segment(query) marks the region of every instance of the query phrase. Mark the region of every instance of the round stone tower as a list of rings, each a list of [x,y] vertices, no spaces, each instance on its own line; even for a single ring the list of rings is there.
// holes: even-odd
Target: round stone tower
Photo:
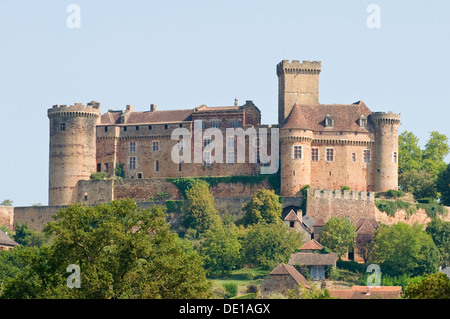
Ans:
[[[281,178],[281,196],[296,196],[300,195],[301,188],[305,185],[310,185],[311,181],[311,145],[313,138],[313,133],[308,122],[303,115],[297,102],[293,107],[289,115],[281,129],[280,135],[281,147],[281,168],[280,172]]]
[[[96,171],[96,127],[100,118],[100,103],[94,102],[90,102],[85,106],[79,102],[74,105],[55,105],[47,111],[50,122],[50,142],[49,165],[49,206],[65,205],[77,202],[77,184],[79,180],[86,180],[90,178],[90,174]]]
[[[387,113],[381,112],[374,112],[370,117],[375,129],[375,149],[373,170],[374,192],[384,192],[390,189],[398,189],[398,130],[400,122],[400,114],[395,114],[391,112]]]

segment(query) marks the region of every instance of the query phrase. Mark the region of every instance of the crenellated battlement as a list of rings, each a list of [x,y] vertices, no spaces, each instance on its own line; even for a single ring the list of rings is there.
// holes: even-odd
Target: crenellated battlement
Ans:
[[[326,199],[334,200],[335,199],[345,200],[362,201],[368,201],[374,202],[375,198],[375,192],[369,192],[364,191],[358,192],[359,191],[342,190],[329,190],[331,189],[324,190],[316,189],[312,190],[308,189],[308,197],[312,196],[313,197],[319,199],[321,198]]]
[[[391,111],[387,112],[389,113],[383,112],[376,112],[372,113],[370,117],[373,122],[378,123],[386,123],[399,124],[401,120],[401,115],[399,114],[394,113]]]
[[[316,74],[318,75],[321,71],[321,61],[308,61],[292,60],[291,62],[288,60],[284,60],[277,65],[277,75],[279,76],[283,74]]]
[[[100,116],[100,103],[95,101],[91,101],[85,105],[81,103],[76,103],[73,105],[62,105],[58,104],[54,106],[48,110],[48,117],[53,118],[51,117],[66,116],[80,116],[84,117],[93,116],[95,117]]]

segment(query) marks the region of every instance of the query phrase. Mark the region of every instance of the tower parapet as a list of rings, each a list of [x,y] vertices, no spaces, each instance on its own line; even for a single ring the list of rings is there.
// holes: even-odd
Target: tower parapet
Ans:
[[[391,189],[398,189],[398,131],[401,120],[401,116],[390,111],[389,113],[381,112],[375,112],[370,115],[370,119],[374,125],[375,131],[375,150],[373,170],[374,182],[374,191],[379,192],[384,192]]]
[[[81,103],[76,103],[73,105],[55,105],[47,111],[50,122],[50,141],[49,164],[49,205],[54,206],[75,203],[77,195],[76,188],[78,180],[89,179],[91,174],[96,171],[96,127],[99,121],[100,115],[100,103],[94,101],[87,104],[86,106]]]
[[[291,62],[288,60],[284,60],[278,64],[276,68],[278,78],[279,90],[278,109],[279,113],[278,122],[281,126],[286,119],[295,103],[304,104],[319,104],[319,75],[321,71],[321,61],[306,61],[292,60]]]

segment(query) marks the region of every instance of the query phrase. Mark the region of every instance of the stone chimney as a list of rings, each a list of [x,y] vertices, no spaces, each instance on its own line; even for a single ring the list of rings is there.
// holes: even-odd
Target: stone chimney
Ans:
[[[157,105],[155,104],[151,104],[150,106],[150,110],[151,112],[155,112],[157,109]]]

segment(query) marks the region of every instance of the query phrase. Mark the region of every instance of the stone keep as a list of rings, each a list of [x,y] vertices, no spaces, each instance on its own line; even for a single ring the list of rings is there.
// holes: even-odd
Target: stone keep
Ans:
[[[73,105],[56,105],[47,111],[50,122],[50,141],[49,164],[49,205],[54,206],[71,204],[76,202],[78,195],[76,190],[78,181],[89,179],[92,172],[95,172],[96,166],[96,127],[98,123],[100,114],[100,104],[96,102],[91,102],[86,106],[80,103]]]

